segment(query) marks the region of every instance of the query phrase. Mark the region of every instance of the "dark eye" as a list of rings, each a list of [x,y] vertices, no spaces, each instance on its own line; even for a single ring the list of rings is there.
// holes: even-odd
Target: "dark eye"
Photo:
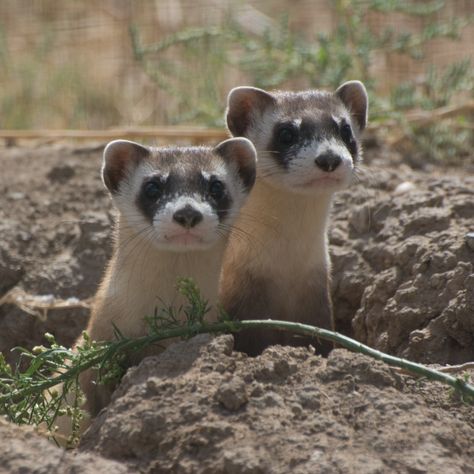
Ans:
[[[161,192],[161,186],[159,182],[155,181],[148,181],[150,182],[146,183],[143,189],[143,193],[146,198],[150,200],[156,200],[159,196]]]
[[[352,133],[351,126],[345,122],[343,122],[340,127],[340,135],[343,141],[347,144],[349,144],[352,140]]]
[[[294,127],[286,126],[281,128],[278,132],[277,137],[278,141],[280,144],[285,146],[289,146],[295,143],[297,139],[297,131]]]
[[[210,182],[209,188],[209,192],[212,198],[216,200],[220,200],[224,195],[225,191],[225,187],[224,183],[216,179],[215,179]]]

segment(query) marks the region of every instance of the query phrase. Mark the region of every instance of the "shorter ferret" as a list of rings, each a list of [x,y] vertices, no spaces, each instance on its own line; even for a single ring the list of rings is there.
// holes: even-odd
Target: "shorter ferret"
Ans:
[[[150,148],[128,141],[120,140],[109,143],[104,151],[102,174],[103,180],[119,212],[115,230],[115,244],[113,254],[95,299],[90,320],[86,331],[92,340],[110,340],[114,338],[114,326],[126,337],[138,337],[146,334],[146,323],[143,317],[153,315],[157,308],[172,306],[178,308],[183,304],[182,297],[176,290],[177,278],[182,277],[192,278],[210,305],[216,305],[222,259],[232,225],[254,183],[256,174],[256,151],[251,142],[244,138],[227,139],[215,147],[184,147]],[[93,416],[108,403],[112,389],[95,383],[96,374],[91,370],[81,374],[80,385],[86,396],[86,409]],[[211,319],[217,315],[211,312]]]

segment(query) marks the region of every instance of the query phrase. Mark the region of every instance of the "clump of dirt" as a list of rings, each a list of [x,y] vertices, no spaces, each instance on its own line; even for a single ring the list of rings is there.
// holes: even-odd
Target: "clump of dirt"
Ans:
[[[460,403],[450,398],[450,390],[435,383],[426,383],[429,392],[436,392],[439,399],[449,400],[449,410],[434,406],[422,396],[405,389],[405,379],[386,366],[369,358],[340,349],[332,351],[327,361],[306,348],[272,347],[255,359],[232,351],[233,336],[221,336],[212,340],[207,336],[197,336],[191,340],[173,345],[159,356],[147,358],[136,368],[128,372],[109,407],[100,414],[82,440],[80,450],[123,462],[137,472],[216,473],[270,473],[358,472],[371,473],[394,472],[470,472],[474,470],[474,417]]]
[[[40,474],[62,473],[87,474],[131,474],[132,472],[123,464],[102,458],[96,455],[77,453],[66,453],[35,433],[32,428],[15,426],[0,419],[0,436],[3,441],[0,445],[0,474],[25,474],[29,473]]]

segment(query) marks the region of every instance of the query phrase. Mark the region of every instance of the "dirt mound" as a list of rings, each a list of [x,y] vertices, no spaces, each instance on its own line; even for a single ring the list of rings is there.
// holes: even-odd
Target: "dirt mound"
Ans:
[[[120,461],[122,468],[109,468],[115,472],[171,472],[186,473],[345,472],[474,472],[474,415],[472,409],[453,399],[450,390],[437,384],[401,377],[386,367],[362,356],[336,349],[326,361],[306,349],[271,348],[255,360],[232,351],[232,337],[226,336],[210,342],[204,336],[170,348],[158,358],[149,358],[127,374],[110,407],[99,416],[84,439],[80,450]],[[455,363],[474,360],[474,178],[453,172],[447,176],[442,170],[418,171],[385,159],[373,162],[361,182],[336,197],[330,233],[330,245],[333,261],[333,291],[338,329],[380,349],[424,362]],[[110,253],[112,210],[99,176],[101,146],[77,148],[45,147],[0,149],[0,350],[13,362],[17,356],[9,350],[18,345],[30,347],[41,343],[45,331],[55,334],[59,342],[69,346],[85,326],[88,317],[87,300],[93,296]],[[2,423],[0,431],[9,442],[0,447],[0,466],[10,472],[88,472],[89,465],[101,473],[103,459],[66,454],[27,431]]]
[[[210,341],[209,336],[198,336],[191,340],[174,345],[159,356],[146,359],[136,369],[129,371],[109,408],[100,415],[84,437],[80,450],[121,461],[137,472],[216,473],[273,473],[356,472],[373,473],[396,472],[474,472],[474,420],[471,413],[470,425],[458,419],[462,413],[454,411],[455,401],[450,399],[451,411],[429,405],[422,394],[410,393],[403,378],[379,362],[344,350],[334,350],[326,361],[307,349],[275,346],[254,359],[232,351],[233,336],[222,336]],[[425,384],[429,392],[438,392],[439,399],[449,400],[449,390],[436,384]]]
[[[455,174],[447,175],[435,168],[428,173],[413,170],[393,160],[393,156],[384,152],[386,158],[373,161],[360,182],[336,196],[330,234],[334,281],[333,292],[338,330],[378,348],[424,362],[457,363],[474,359],[474,299],[473,292],[474,236],[474,178]],[[0,297],[15,285],[29,294],[67,299],[86,299],[93,296],[110,253],[112,209],[99,175],[102,145],[77,148],[54,146],[1,149],[0,205]],[[6,301],[0,308],[0,350],[7,353],[15,344],[29,347],[44,342],[41,335],[46,331],[54,333],[60,342],[70,345],[87,323],[88,310],[78,307],[49,310],[43,320]]]
[[[426,176],[405,168],[401,170],[375,170],[367,180],[368,188],[354,188],[338,195],[331,234],[331,246],[334,268],[334,300],[339,324],[345,332],[352,332],[355,338],[381,350],[426,363],[456,364],[474,359],[474,247],[472,233],[474,226],[474,177],[440,176],[435,173]]]
[[[0,150],[0,160],[2,171],[0,178],[0,231],[2,238],[0,245],[0,298],[15,285],[28,295],[41,296],[37,301],[42,306],[50,300],[52,309],[35,311],[35,304],[29,305],[25,296],[14,302],[10,297],[0,307],[0,351],[5,353],[12,362],[16,356],[8,351],[15,346],[31,347],[45,342],[42,337],[46,331],[54,333],[62,344],[71,345],[87,323],[88,311],[73,304],[78,299],[87,299],[94,295],[105,265],[110,255],[111,206],[99,176],[101,153],[101,147],[71,148],[46,146],[35,149],[12,148]],[[71,308],[56,309],[54,302],[58,298],[71,302]]]

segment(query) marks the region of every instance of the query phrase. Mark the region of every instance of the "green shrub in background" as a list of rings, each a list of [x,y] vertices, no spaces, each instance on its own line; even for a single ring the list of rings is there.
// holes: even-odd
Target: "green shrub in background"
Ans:
[[[226,94],[231,86],[249,84],[268,89],[285,88],[294,90],[315,87],[333,89],[346,79],[362,79],[368,87],[371,101],[370,120],[390,141],[403,146],[407,156],[420,163],[430,160],[462,160],[471,153],[474,144],[471,107],[442,120],[434,113],[431,122],[413,122],[407,114],[415,110],[427,112],[473,100],[473,69],[468,57],[448,67],[438,68],[431,66],[416,81],[400,83],[389,92],[383,83],[387,76],[375,73],[378,60],[404,57],[425,64],[423,56],[429,41],[438,38],[456,40],[465,26],[472,23],[473,17],[446,18],[450,3],[446,0],[327,0],[325,10],[330,9],[337,21],[329,33],[297,31],[288,18],[260,23],[258,8],[272,5],[265,0],[260,0],[254,8],[255,17],[244,20],[251,24],[254,18],[258,28],[249,28],[242,23],[241,8],[251,8],[245,1],[232,3],[224,21],[214,26],[183,29],[151,45],[142,41],[143,32],[133,24],[134,19],[144,25],[147,12],[160,12],[153,2],[142,8],[122,8],[125,30],[105,13],[94,16],[89,13],[91,0],[83,0],[58,7],[54,2],[37,2],[34,9],[28,9],[20,2],[5,2],[0,8],[0,128],[83,128],[96,129],[126,125],[194,124],[222,127]],[[125,27],[130,24],[132,52],[137,61],[128,62],[130,50],[110,46],[110,38],[115,45],[129,41]],[[298,12],[316,8],[311,0],[292,5]],[[104,38],[104,44],[97,45],[97,57],[90,52],[91,38]],[[413,21],[424,26],[414,34],[408,32],[405,25]],[[394,18],[401,19],[395,28],[383,27]],[[75,35],[85,33],[87,41],[74,43]],[[459,45],[460,49],[472,54],[472,46]],[[11,23],[13,17],[18,23],[18,33]]]
[[[371,122],[376,124],[397,121],[413,146],[409,151],[434,160],[445,158],[460,159],[471,152],[473,143],[473,128],[463,126],[467,119],[465,115],[446,121],[416,126],[404,122],[405,112],[413,109],[430,110],[449,105],[461,94],[465,100],[473,97],[474,74],[468,58],[442,70],[430,65],[421,81],[398,84],[386,97],[376,95],[377,79],[371,71],[372,63],[377,54],[402,54],[416,60],[423,60],[423,49],[427,42],[436,38],[459,39],[462,29],[474,19],[470,17],[437,21],[435,16],[447,6],[445,1],[420,2],[395,0],[336,0],[329,3],[340,21],[330,34],[315,34],[311,41],[289,28],[288,19],[284,17],[279,25],[268,29],[261,35],[249,34],[230,16],[222,27],[186,29],[167,37],[158,43],[144,46],[141,42],[138,29],[132,25],[130,30],[135,58],[157,85],[173,97],[176,105],[169,118],[171,123],[193,122],[213,126],[223,126],[223,87],[229,74],[236,71],[246,78],[246,83],[266,89],[303,87],[334,89],[345,80],[358,78],[365,83],[371,96]],[[375,33],[365,21],[371,11],[385,16],[400,13],[409,17],[423,18],[425,26],[418,34],[387,28]]]

